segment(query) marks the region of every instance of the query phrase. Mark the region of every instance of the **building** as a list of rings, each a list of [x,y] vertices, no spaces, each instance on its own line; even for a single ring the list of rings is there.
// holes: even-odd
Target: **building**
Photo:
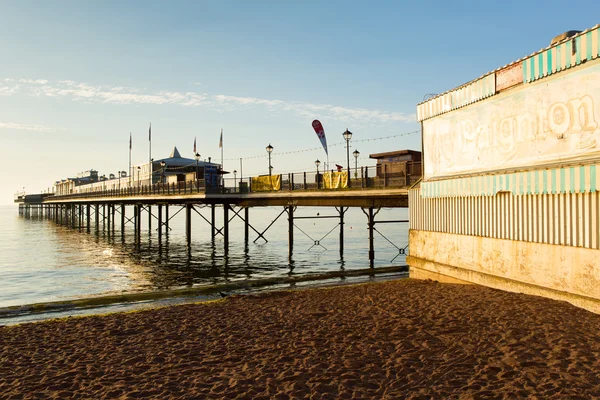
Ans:
[[[131,167],[129,175],[124,171],[118,171],[117,175],[110,173],[108,179],[105,175],[99,176],[97,170],[90,170],[79,174],[74,178],[69,178],[54,182],[54,192],[58,195],[64,195],[76,193],[85,193],[109,190],[121,190],[131,187],[136,188],[160,183],[169,184],[192,181],[196,179],[201,180],[208,186],[215,187],[219,185],[222,167],[218,164],[182,157],[175,146],[169,157],[135,165]]]
[[[492,287],[561,299],[594,311],[600,312],[600,151],[600,25],[582,32],[571,31],[554,39],[550,46],[447,92],[427,100],[417,106],[417,116],[422,125],[423,148],[423,181],[409,194],[410,214],[409,255],[410,276],[481,284]]]
[[[182,157],[176,147],[174,147],[169,157],[148,162],[132,166],[132,170],[131,174],[133,185],[144,185],[160,183],[171,183],[191,181],[195,179],[203,180],[208,176],[210,180],[214,180],[213,176],[217,175],[221,168],[220,164]]]
[[[380,186],[408,186],[415,182],[421,178],[421,152],[412,150],[399,150],[389,152],[370,154],[369,158],[377,160],[376,169],[376,179],[386,181]]]

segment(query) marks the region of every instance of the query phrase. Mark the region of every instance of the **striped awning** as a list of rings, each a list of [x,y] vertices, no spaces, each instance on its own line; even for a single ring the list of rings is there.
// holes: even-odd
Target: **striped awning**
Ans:
[[[583,62],[597,58],[600,53],[600,27],[596,26],[543,51],[537,53],[523,60],[523,83],[532,82],[560,71],[565,70],[580,64]]]
[[[570,167],[527,171],[504,174],[488,175],[424,182],[420,184],[422,197],[429,198],[477,196],[492,196],[500,192],[510,192],[515,195],[539,194],[576,193],[594,192],[600,189],[600,171],[600,164]]]
[[[417,119],[420,121],[466,106],[495,94],[495,73],[491,73],[454,90],[448,92],[421,104],[417,105]]]

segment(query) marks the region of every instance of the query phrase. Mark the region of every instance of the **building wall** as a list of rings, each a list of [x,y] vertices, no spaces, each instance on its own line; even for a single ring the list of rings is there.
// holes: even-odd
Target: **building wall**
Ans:
[[[501,289],[541,295],[563,300],[600,313],[600,102],[600,27],[596,26],[574,37],[491,73],[419,105],[417,110],[418,118],[422,123],[424,176],[419,188],[409,191],[410,228],[408,264],[413,277],[482,284]]]
[[[600,192],[531,194],[518,195],[508,192],[499,192],[494,195],[483,195],[424,198],[420,189],[414,189],[409,192],[410,232],[410,255],[408,262],[411,268],[411,276],[437,278],[450,277],[468,282],[483,284],[502,289],[537,294],[568,301],[596,312],[600,312],[600,227],[598,220],[600,213]]]

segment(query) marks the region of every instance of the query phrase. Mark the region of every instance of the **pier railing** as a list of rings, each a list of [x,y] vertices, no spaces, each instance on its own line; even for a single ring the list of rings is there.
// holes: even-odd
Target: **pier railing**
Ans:
[[[421,162],[408,162],[404,170],[396,171],[384,164],[354,168],[350,169],[350,180],[346,170],[315,171],[307,172],[289,173],[274,175],[279,183],[275,189],[267,190],[262,185],[260,189],[253,190],[252,183],[254,177],[232,177],[223,178],[220,185],[212,186],[202,179],[191,181],[164,183],[133,182],[132,186],[113,189],[95,188],[93,190],[75,187],[75,193],[63,194],[54,194],[54,198],[68,199],[106,197],[129,197],[149,195],[179,195],[202,194],[240,194],[270,191],[327,191],[360,190],[407,187],[416,182],[421,176]],[[327,179],[331,179],[336,173],[344,176],[344,184],[335,186],[327,183]]]

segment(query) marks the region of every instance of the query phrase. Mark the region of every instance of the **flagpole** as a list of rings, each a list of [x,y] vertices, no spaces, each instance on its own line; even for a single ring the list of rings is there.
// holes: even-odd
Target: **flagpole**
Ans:
[[[129,151],[129,186],[131,187],[131,161],[132,143],[132,136],[130,131]]]
[[[222,139],[223,135],[223,129],[221,129],[221,142],[220,140],[221,148],[221,163],[222,169],[224,169],[223,160],[223,143]]]
[[[221,166],[222,172],[224,172],[223,157],[223,129],[221,129],[220,143],[221,151]],[[221,183],[224,184],[224,176],[225,175],[221,174]]]
[[[148,170],[150,178],[150,184],[152,184],[152,166],[151,147],[151,124],[150,122],[149,129],[149,170]]]

